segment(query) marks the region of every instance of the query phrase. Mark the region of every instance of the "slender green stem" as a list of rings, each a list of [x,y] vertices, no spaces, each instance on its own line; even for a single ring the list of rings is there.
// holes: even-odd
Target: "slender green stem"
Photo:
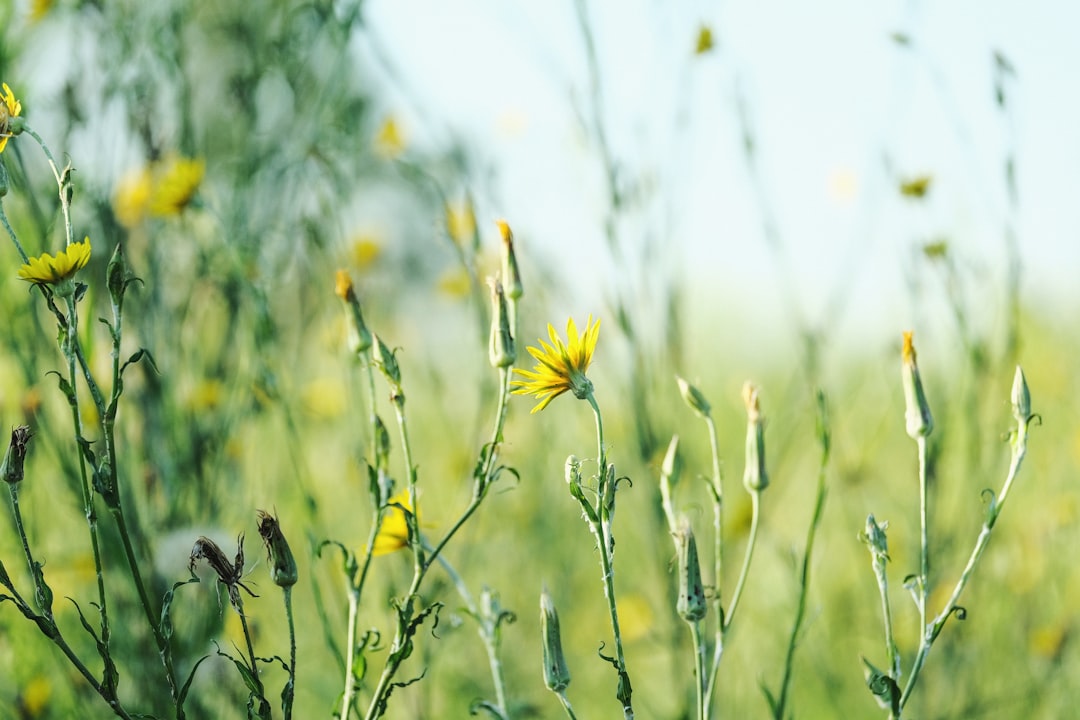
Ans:
[[[292,586],[284,586],[283,591],[285,609],[288,623],[290,643],[290,655],[289,670],[288,691],[285,697],[283,712],[285,720],[291,720],[292,716],[295,689],[296,667],[296,640],[292,600]]]
[[[1000,494],[991,500],[986,519],[977,538],[971,554],[945,606],[930,625],[923,625],[923,637],[916,657],[900,700],[900,706],[904,707],[909,699],[919,677],[931,647],[949,618],[957,609],[957,604],[962,593],[969,581],[989,541],[991,533],[1006,501],[1010,490],[1026,455],[1028,430],[1032,418],[1019,421],[1014,439],[1010,466]]]
[[[784,668],[776,703],[773,709],[774,720],[784,720],[793,672],[793,661],[806,612],[812,556],[817,532],[822,518],[826,495],[826,475],[830,454],[830,429],[828,423],[824,393],[819,390],[817,396],[819,415],[819,425],[818,429],[822,450],[817,480],[816,498],[813,512],[807,532],[807,539],[800,572],[800,585],[796,613],[785,657]]]
[[[697,705],[697,720],[707,720],[707,707],[705,701],[705,695],[707,686],[706,671],[706,661],[707,651],[706,642],[702,632],[700,621],[687,621],[690,629],[694,650],[695,672],[695,690]]]
[[[750,532],[743,563],[732,598],[731,604],[724,617],[724,631],[730,627],[743,592],[756,543],[759,526],[760,514],[760,491],[755,491],[751,493],[752,505],[752,516]]]
[[[920,628],[926,629],[927,603],[930,586],[930,581],[928,525],[927,468],[927,442],[925,436],[919,436],[917,440],[919,469],[920,508],[921,539],[920,544],[920,569],[919,600]],[[899,677],[898,673],[893,677]]]
[[[74,242],[73,229],[70,216],[70,201],[66,186],[68,182],[61,173],[50,150],[41,137],[30,127],[26,126],[23,132],[31,137],[38,143],[46,157],[51,170],[58,185],[58,193],[65,223],[65,240],[67,246]]]
[[[872,563],[878,585],[882,607],[885,645],[890,675],[895,679],[899,678],[900,667],[900,658],[898,653],[892,621],[891,606],[888,590],[888,583],[885,558],[875,554]]]
[[[14,230],[11,226],[3,210],[2,203],[0,201],[0,222],[8,233],[19,254],[22,261],[25,264],[29,262],[29,258],[17,236]]]
[[[577,716],[574,712],[570,702],[565,693],[565,691],[555,693],[559,699],[567,715],[570,720],[577,720]]]

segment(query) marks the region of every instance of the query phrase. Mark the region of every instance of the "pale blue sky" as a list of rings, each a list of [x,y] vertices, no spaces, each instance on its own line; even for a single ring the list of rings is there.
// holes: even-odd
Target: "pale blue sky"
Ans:
[[[613,152],[625,175],[645,190],[629,234],[651,232],[668,242],[674,267],[685,270],[697,297],[738,303],[751,324],[782,322],[796,308],[812,324],[821,324],[831,301],[844,306],[837,331],[851,338],[877,327],[877,340],[892,342],[898,328],[938,323],[947,329],[939,281],[919,269],[915,247],[938,236],[947,238],[968,279],[968,299],[987,328],[999,322],[1006,222],[1015,224],[1025,269],[1022,298],[1039,308],[1075,300],[1074,279],[1080,269],[1080,105],[1075,77],[1080,65],[1076,7],[1053,2],[790,2],[672,3],[610,0],[588,4],[604,86],[603,110]],[[588,106],[586,61],[572,2],[372,0],[367,16],[400,78],[389,86],[387,111],[402,116],[415,143],[439,143],[452,135],[470,140],[487,173],[477,184],[482,224],[508,217],[528,251],[549,257],[571,287],[582,289],[556,310],[583,315],[601,302],[590,287],[593,267],[606,258],[602,232],[604,193],[597,156],[578,118]],[[780,234],[781,252],[770,253],[762,231],[762,209],[741,150],[740,96],[756,137],[761,187]],[[1010,113],[1002,114],[994,98],[994,51],[1002,52],[1017,72],[1007,85]],[[927,202],[915,203],[898,196],[895,179],[924,173],[935,177]],[[1014,214],[1007,200],[1002,164],[1010,147],[1016,151],[1020,205]],[[703,22],[715,32],[716,50],[700,58],[692,54],[697,27]],[[921,281],[928,296],[921,307],[911,301],[909,280]],[[906,50],[889,37],[903,32],[912,42]]]

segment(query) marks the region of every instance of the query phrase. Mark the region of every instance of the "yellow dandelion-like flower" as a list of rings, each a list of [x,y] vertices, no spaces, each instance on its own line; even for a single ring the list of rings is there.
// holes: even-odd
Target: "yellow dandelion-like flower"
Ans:
[[[544,409],[554,398],[567,391],[571,391],[579,399],[585,399],[592,394],[593,386],[585,374],[591,362],[598,338],[600,320],[594,323],[591,314],[587,321],[584,333],[579,333],[573,318],[568,319],[567,330],[567,343],[563,342],[552,325],[548,325],[550,344],[540,339],[540,348],[529,346],[527,351],[538,361],[533,371],[514,369],[525,379],[513,380],[512,384],[518,386],[512,391],[517,394],[534,395],[541,401],[530,412],[535,413]]]
[[[50,12],[56,0],[32,0],[30,8],[30,20],[35,23],[40,21]]]
[[[390,506],[385,513],[373,546],[373,555],[377,556],[389,554],[408,546],[408,522],[404,511],[398,505],[402,506],[412,512],[412,508],[407,491],[402,491],[390,499]]]
[[[394,159],[403,153],[407,145],[405,136],[397,120],[392,115],[385,118],[375,135],[374,144],[376,152],[385,159]]]
[[[72,278],[76,272],[85,267],[89,260],[91,253],[91,245],[88,237],[81,242],[73,243],[63,251],[57,254],[55,258],[48,253],[44,253],[40,257],[32,258],[18,270],[18,278],[39,285],[47,284],[57,285]]]
[[[194,159],[177,156],[172,156],[159,163],[149,206],[150,215],[160,217],[175,216],[190,204],[205,175],[205,162],[200,159]]]
[[[350,255],[353,264],[361,271],[369,269],[378,259],[382,252],[382,245],[376,236],[365,234],[355,237],[350,248]]]
[[[461,203],[447,204],[445,208],[445,220],[447,232],[451,239],[460,247],[472,246],[475,242],[477,226],[475,212],[471,201],[467,199]]]
[[[126,175],[119,183],[113,197],[113,209],[117,219],[122,225],[130,229],[140,224],[149,210],[151,194],[153,190],[153,176],[148,168],[143,168]]]
[[[22,107],[21,102],[17,100],[9,86],[5,82],[2,85],[3,94],[0,98],[3,102],[0,105],[0,152],[3,152],[9,139],[12,135],[10,124],[10,119],[20,116]]]

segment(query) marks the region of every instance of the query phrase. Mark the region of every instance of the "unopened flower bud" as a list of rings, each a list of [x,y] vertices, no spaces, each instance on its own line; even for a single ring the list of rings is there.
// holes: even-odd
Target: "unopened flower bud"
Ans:
[[[561,644],[561,638],[558,615],[550,594],[545,587],[542,591],[540,601],[542,638],[543,642],[543,672],[545,685],[548,689],[558,693],[562,692],[570,685],[571,677],[565,659]]]
[[[497,280],[491,280],[492,318],[490,331],[489,352],[489,359],[492,366],[496,368],[507,368],[513,365],[516,359],[516,351],[511,329],[506,297],[502,283]]]
[[[913,439],[929,436],[933,428],[933,421],[922,383],[916,360],[916,354],[912,339],[912,332],[906,330],[903,334],[902,357],[902,381],[905,400],[906,433]]]
[[[290,548],[281,530],[277,518],[259,509],[258,514],[258,531],[266,546],[272,581],[280,587],[290,587],[298,581],[298,572],[296,563]]]
[[[711,405],[700,391],[680,376],[676,376],[676,378],[680,393],[685,403],[703,418],[709,417],[711,412]]]
[[[373,350],[373,357],[375,364],[388,380],[395,388],[400,389],[401,376],[399,367],[394,352],[389,348],[385,344],[377,334],[372,334]]]
[[[671,494],[673,488],[678,481],[681,471],[682,462],[678,452],[679,439],[678,435],[674,435],[670,442],[661,467],[660,486],[662,506],[670,528],[674,531],[676,527]]]
[[[707,603],[701,575],[696,542],[692,529],[685,516],[679,518],[675,536],[678,555],[678,593],[676,609],[680,617],[689,622],[701,621],[707,613]]]
[[[764,428],[764,423],[761,415],[757,388],[750,383],[745,383],[743,391],[743,397],[747,413],[747,428],[745,458],[744,484],[749,492],[760,492],[768,486],[769,482],[765,461]]]
[[[341,269],[336,272],[335,292],[342,301],[346,312],[347,332],[347,342],[349,350],[358,356],[367,351],[372,345],[372,337],[364,321],[359,301],[355,291],[351,277],[346,270]]]
[[[9,484],[17,484],[23,480],[24,474],[24,466],[28,443],[32,436],[29,426],[18,426],[12,430],[9,447],[0,466],[0,477]]]
[[[507,222],[502,219],[496,222],[499,229],[502,242],[502,282],[505,288],[506,294],[511,300],[517,300],[523,296],[523,286],[513,244],[513,234]]]
[[[1013,415],[1017,422],[1022,424],[1028,422],[1031,417],[1031,402],[1029,389],[1022,368],[1018,365],[1015,372],[1013,385],[1011,392],[1011,402]]]
[[[869,514],[867,519],[864,533],[861,536],[862,540],[867,544],[873,556],[878,559],[889,560],[888,552],[886,531],[888,527],[888,522],[883,522],[878,524],[873,514]]]

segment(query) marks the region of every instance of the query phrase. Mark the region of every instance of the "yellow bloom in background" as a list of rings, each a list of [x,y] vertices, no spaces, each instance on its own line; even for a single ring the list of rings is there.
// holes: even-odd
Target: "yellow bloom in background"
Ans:
[[[113,196],[113,209],[118,221],[129,229],[136,227],[148,216],[168,217],[177,215],[191,203],[205,175],[205,162],[200,159],[185,158],[177,155],[170,155],[164,159],[128,174],[119,183]]]
[[[118,184],[113,197],[113,209],[117,219],[122,225],[130,229],[140,224],[147,214],[153,185],[153,177],[148,167],[128,173]]]
[[[712,30],[708,25],[702,24],[699,28],[696,38],[695,47],[695,55],[701,55],[706,54],[712,50],[714,46],[714,40]]]
[[[325,419],[330,419],[341,416],[346,411],[346,394],[339,381],[332,378],[316,378],[303,385],[302,394],[303,407],[306,413],[312,416]]]
[[[903,196],[918,199],[924,198],[928,193],[932,184],[933,177],[929,174],[925,174],[902,180],[899,186],[900,192]]]
[[[25,715],[21,717],[34,718],[44,717],[50,703],[52,692],[52,686],[48,678],[42,675],[38,675],[28,682],[21,691],[19,700],[20,708]]]
[[[402,491],[390,499],[390,505],[383,517],[382,523],[374,541],[373,555],[378,556],[394,552],[408,546],[408,526],[405,513],[398,505],[406,507],[411,513],[412,509],[407,491]]]
[[[10,119],[21,115],[21,102],[17,100],[9,86],[3,82],[2,87],[3,93],[2,98],[3,102],[0,105],[0,152],[3,152],[11,135],[9,127]]]
[[[567,341],[565,345],[552,325],[548,325],[550,344],[540,339],[540,348],[529,346],[527,351],[538,361],[532,372],[514,368],[525,379],[511,381],[516,387],[512,392],[517,394],[534,395],[541,401],[530,412],[535,413],[541,411],[556,397],[569,390],[580,400],[591,395],[593,387],[585,374],[590,364],[597,344],[600,320],[594,324],[590,314],[584,333],[580,334],[572,317],[567,322]]]
[[[164,217],[177,215],[190,204],[205,175],[205,162],[200,159],[192,159],[173,155],[158,163],[155,183],[150,198],[149,213],[154,216]]]
[[[471,200],[467,199],[460,203],[448,203],[445,208],[445,220],[447,232],[450,238],[460,247],[473,246],[476,241],[476,231],[477,227],[475,213]]]
[[[392,115],[388,115],[381,124],[374,138],[374,148],[376,153],[386,159],[393,159],[401,155],[406,148],[406,139],[397,120]]]
[[[363,234],[355,237],[350,248],[350,254],[353,265],[362,271],[371,267],[377,260],[382,252],[382,245],[376,236],[368,234]]]
[[[31,22],[37,22],[44,18],[50,11],[55,4],[54,0],[32,0],[29,14]]]
[[[622,637],[625,642],[630,643],[647,637],[651,631],[654,623],[654,614],[648,599],[639,593],[629,593],[619,597],[616,602]]]
[[[70,279],[88,263],[91,253],[90,241],[87,236],[82,242],[73,243],[65,250],[57,254],[55,258],[47,252],[36,258],[32,258],[18,270],[18,278],[39,285],[43,284],[56,285]]]
[[[462,299],[468,297],[471,289],[469,276],[465,269],[459,266],[456,266],[445,271],[441,274],[437,282],[438,290],[443,294],[452,299]]]

